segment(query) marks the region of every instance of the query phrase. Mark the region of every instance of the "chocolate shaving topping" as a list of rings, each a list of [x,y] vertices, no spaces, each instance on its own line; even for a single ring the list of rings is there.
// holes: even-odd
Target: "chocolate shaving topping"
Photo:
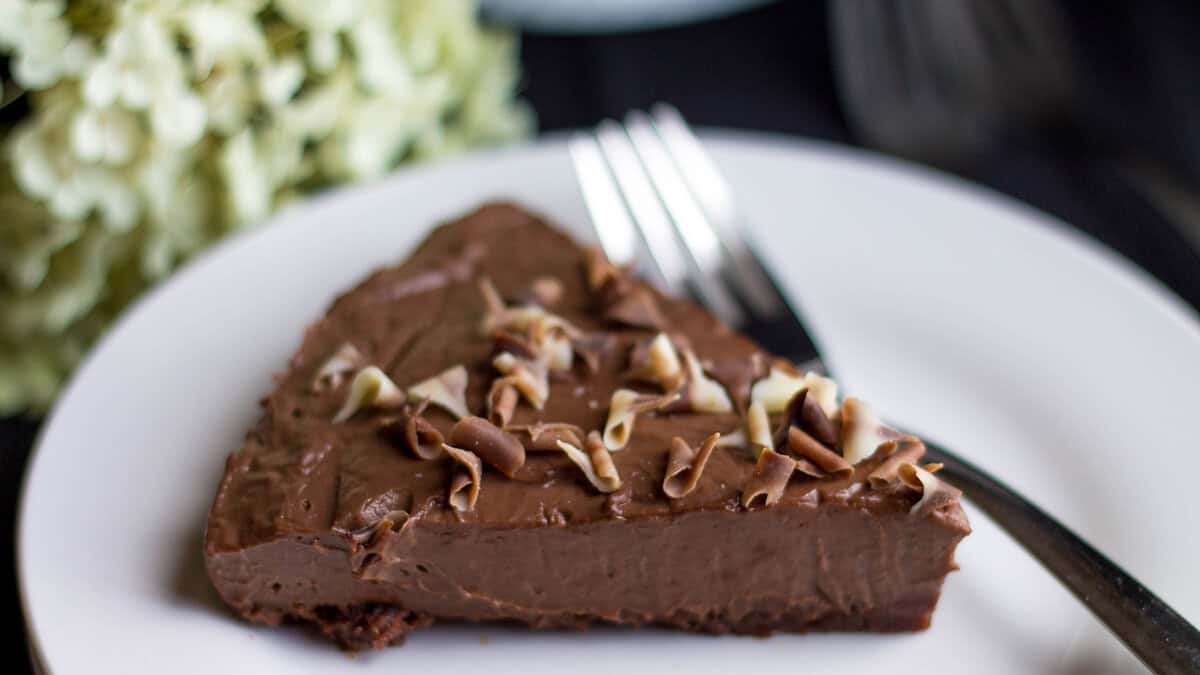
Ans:
[[[507,426],[514,412],[520,396],[519,392],[511,382],[505,382],[503,378],[498,378],[491,386],[487,400],[488,414],[489,421],[498,426],[503,427]]]
[[[853,474],[854,469],[844,458],[824,446],[811,436],[796,426],[792,426],[788,433],[788,448],[795,454],[810,461],[826,473],[838,478],[844,478]]]
[[[505,428],[506,432],[526,434],[530,440],[525,445],[526,450],[531,452],[552,451],[559,451],[558,441],[563,441],[577,447],[582,447],[585,435],[582,429],[576,425],[565,423],[547,423],[538,422],[528,425],[514,425]]]
[[[713,433],[697,449],[693,449],[680,436],[673,437],[662,487],[665,494],[672,499],[678,499],[688,494],[696,487],[714,447],[720,437],[720,433]]]
[[[815,478],[824,478],[827,474],[814,463],[808,459],[802,458],[795,458],[795,467],[796,471],[807,476]]]
[[[343,380],[346,374],[360,367],[364,360],[360,352],[351,343],[347,342],[341,345],[321,366],[314,377],[311,387],[312,391],[320,391],[337,388]]]
[[[660,330],[664,327],[666,322],[653,296],[646,290],[642,288],[632,288],[605,308],[602,314],[604,319],[631,327],[655,330]]]
[[[674,401],[678,394],[669,394],[660,396],[646,395],[627,389],[618,389],[612,395],[609,412],[603,434],[604,445],[611,451],[618,451],[625,447],[633,430],[636,416],[641,413],[660,409]]]
[[[751,388],[751,400],[762,400],[767,408],[768,413],[777,413],[783,411],[791,399],[800,391],[812,391],[815,402],[820,406],[827,417],[833,417],[837,411],[837,385],[832,380],[811,372],[802,375],[783,362],[776,362],[770,369],[767,377],[756,382]]]
[[[533,304],[548,308],[558,303],[564,292],[563,284],[559,279],[548,276],[537,277],[526,289],[517,294],[515,298],[520,304]]]
[[[491,466],[510,479],[525,462],[525,448],[516,437],[480,417],[469,416],[461,419],[451,429],[449,435],[449,444],[471,451],[487,464]]]
[[[344,422],[360,410],[372,407],[385,408],[397,408],[405,402],[405,395],[382,370],[375,366],[369,366],[359,371],[352,382],[346,399],[343,405],[333,418],[334,423]]]
[[[926,448],[921,441],[913,437],[906,437],[896,441],[891,441],[880,446],[879,451],[881,452],[890,447],[889,456],[868,475],[868,481],[872,488],[880,489],[890,484],[898,478],[898,472],[900,465],[908,463],[914,464],[924,455]]]
[[[635,379],[656,383],[665,391],[674,391],[684,383],[685,376],[678,352],[667,335],[661,332],[647,342],[638,344],[630,351],[630,376]]]
[[[910,514],[923,514],[935,510],[944,504],[957,501],[962,492],[939,479],[930,471],[911,463],[902,463],[898,468],[898,476],[903,484],[922,493],[921,499],[910,508]]]
[[[796,468],[796,461],[767,448],[759,456],[754,471],[743,488],[741,497],[743,505],[748,509],[761,503],[764,506],[772,506],[781,498],[792,473]]]
[[[549,385],[547,367],[540,361],[521,360],[510,353],[505,352],[498,355],[493,359],[493,366],[505,376],[493,382],[493,388],[497,386],[512,386],[532,405],[539,410],[543,409],[549,395]]]
[[[399,441],[403,447],[417,457],[424,460],[433,460],[441,458],[444,453],[441,447],[445,439],[439,430],[421,416],[428,402],[423,400],[415,410],[407,411],[397,419],[390,421],[384,425],[383,432],[391,438]]]
[[[769,426],[769,421],[764,403],[760,401],[753,401],[747,409],[746,426],[746,436],[756,456],[763,450],[776,448]]]
[[[836,447],[839,438],[836,427],[816,402],[812,390],[800,389],[793,396],[788,403],[773,435],[775,447],[783,447],[788,441],[788,432],[793,426],[798,427],[826,446]]]
[[[621,277],[621,271],[609,261],[601,249],[595,246],[586,247],[584,252],[586,277],[589,288],[594,291],[598,290],[613,280]]]
[[[898,437],[897,433],[884,427],[869,405],[857,398],[848,398],[843,402],[841,414],[841,444],[843,456],[852,466],[872,455],[881,444]]]
[[[520,358],[533,360],[538,357],[538,349],[528,334],[520,334],[500,327],[492,331],[493,352],[498,353],[508,352]]]
[[[615,339],[610,333],[596,332],[582,335],[572,339],[571,344],[575,352],[584,362],[587,369],[590,373],[597,373],[600,369],[601,361],[604,355],[613,348]]]
[[[601,492],[610,493],[620,488],[621,482],[608,450],[606,449],[598,432],[593,431],[589,433],[585,442],[586,452],[578,447],[561,440],[557,442],[559,449],[575,464],[582,470],[589,482]]]
[[[449,486],[447,501],[457,512],[468,512],[474,509],[481,487],[481,480],[482,464],[480,458],[472,452],[443,443],[443,450],[451,457],[458,467],[454,472]]]
[[[702,413],[726,413],[733,412],[733,405],[728,395],[722,385],[716,381],[706,376],[694,352],[690,348],[683,351],[683,359],[687,373],[687,398],[691,411]]]
[[[457,418],[461,418],[470,414],[466,404],[465,395],[468,382],[468,371],[461,365],[456,365],[431,378],[412,386],[408,390],[408,395],[417,400],[424,400],[445,410]]]
[[[745,431],[739,429],[727,434],[722,435],[715,444],[715,447],[745,447],[748,443]]]

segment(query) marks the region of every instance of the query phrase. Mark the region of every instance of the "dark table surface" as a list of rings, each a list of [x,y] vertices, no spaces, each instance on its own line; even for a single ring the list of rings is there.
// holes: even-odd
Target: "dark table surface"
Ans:
[[[604,117],[662,100],[673,102],[695,124],[769,130],[856,145],[837,100],[823,4],[786,2],[716,21],[647,33],[600,36],[526,36],[523,42],[524,95],[535,107],[543,130],[589,126]],[[1122,176],[1110,161],[1113,145],[1071,138],[1061,142],[1007,144],[954,169],[961,175],[1018,198],[1055,215],[1142,266],[1193,307],[1200,309],[1200,256],[1183,233]],[[1162,161],[1188,168],[1188,126],[1200,109],[1186,107],[1199,95],[1177,83],[1200,62],[1200,44],[1188,38],[1200,24],[1200,11],[1178,12],[1174,2],[1141,3],[1136,17],[1114,1],[1066,4],[1089,72],[1103,72],[1103,83],[1089,111],[1099,127],[1133,125],[1138,147],[1152,149]],[[0,599],[12,627],[22,625],[14,569],[14,524],[21,478],[40,420],[17,418],[0,421]],[[17,658],[24,650],[23,635],[15,633],[6,652]]]

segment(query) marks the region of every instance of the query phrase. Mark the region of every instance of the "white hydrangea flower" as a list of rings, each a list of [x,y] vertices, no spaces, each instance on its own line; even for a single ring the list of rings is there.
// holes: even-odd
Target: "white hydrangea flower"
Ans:
[[[261,221],[282,205],[325,185],[380,176],[400,162],[435,157],[473,145],[516,138],[532,128],[531,114],[514,97],[517,80],[515,44],[510,37],[480,27],[474,0],[338,0],[70,0],[0,0],[0,47],[18,89],[0,93],[28,97],[29,114],[0,140],[0,343],[0,414],[45,407],[89,346],[129,301],[188,257],[226,233]]]

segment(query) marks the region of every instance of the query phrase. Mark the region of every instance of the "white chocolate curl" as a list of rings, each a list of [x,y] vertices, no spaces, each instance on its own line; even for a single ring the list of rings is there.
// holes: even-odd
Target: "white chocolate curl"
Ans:
[[[692,411],[703,413],[728,413],[733,411],[733,405],[724,388],[716,381],[707,377],[693,351],[687,348],[683,353],[683,358],[688,374],[688,403]]]
[[[543,409],[549,395],[549,383],[546,368],[542,363],[520,359],[508,352],[502,352],[493,359],[493,366],[505,376],[494,383],[492,387],[501,386],[511,386],[519,392],[529,403],[539,410]]]
[[[747,438],[752,447],[755,457],[765,449],[774,449],[771,429],[765,405],[762,401],[753,401],[747,409]]]
[[[334,424],[344,422],[360,410],[372,407],[385,408],[397,408],[405,402],[405,395],[382,370],[375,366],[368,366],[357,373],[351,384],[349,393],[343,405],[333,419]]]
[[[585,445],[589,448],[587,452],[563,440],[558,440],[557,444],[560,450],[575,464],[581,469],[590,483],[599,491],[605,493],[612,493],[621,487],[621,481],[610,455],[597,433],[593,431],[589,434]]]
[[[430,404],[438,406],[450,413],[457,419],[470,415],[465,398],[465,393],[468,382],[468,371],[461,365],[456,365],[431,378],[410,387],[407,392],[412,398],[420,400],[427,400]]]
[[[609,412],[603,435],[603,445],[611,451],[617,451],[623,449],[631,436],[637,414],[657,409],[666,406],[677,398],[678,394],[659,396],[644,395],[630,389],[618,389],[612,395]]]
[[[791,398],[801,390],[807,390],[828,417],[832,417],[837,411],[837,384],[832,380],[812,372],[801,375],[776,366],[772,366],[767,377],[755,382],[751,389],[751,401],[763,401],[768,413],[776,413],[783,412]]]
[[[889,441],[892,438],[885,434],[883,425],[868,404],[856,398],[847,398],[842,405],[842,416],[841,439],[843,457],[852,466],[871,456],[882,443]]]
[[[324,363],[317,372],[311,386],[314,391],[337,388],[341,383],[345,374],[353,371],[360,366],[364,359],[360,352],[351,343],[347,342],[341,345]]]
[[[666,392],[676,389],[683,380],[683,370],[678,353],[668,336],[664,333],[659,333],[649,344],[646,351],[646,362],[632,373],[635,377],[641,378],[658,383]]]
[[[933,505],[940,495],[950,491],[931,471],[912,463],[904,463],[898,467],[898,476],[903,483],[911,488],[921,490],[922,498],[910,508],[910,514],[916,514]]]

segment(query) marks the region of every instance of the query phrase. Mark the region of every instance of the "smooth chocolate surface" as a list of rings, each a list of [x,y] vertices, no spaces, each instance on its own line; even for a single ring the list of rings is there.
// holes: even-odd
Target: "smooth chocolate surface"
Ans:
[[[363,365],[377,365],[401,390],[460,364],[469,371],[466,402],[471,413],[486,418],[496,341],[479,330],[488,309],[479,282],[488,278],[507,301],[539,298],[588,337],[589,358],[576,358],[570,371],[550,373],[550,394],[542,411],[520,399],[509,424],[570,423],[585,432],[604,429],[611,395],[618,388],[657,391],[630,378],[630,353],[659,333],[655,328],[634,326],[597,306],[603,299],[588,285],[586,253],[566,236],[517,207],[496,203],[435,231],[404,264],[375,272],[312,326],[264,405],[264,416],[229,460],[207,523],[205,554],[211,579],[225,601],[246,619],[271,623],[290,618],[313,621],[345,647],[384,646],[434,619],[519,620],[535,627],[578,626],[596,620],[625,624],[661,624],[702,631],[907,630],[926,628],[946,573],[954,568],[953,549],[970,530],[953,489],[914,512],[922,494],[898,480],[868,482],[866,477],[889,458],[883,452],[858,463],[847,478],[793,476],[777,504],[746,509],[740,495],[755,468],[755,453],[748,446],[715,447],[693,489],[675,500],[662,492],[673,437],[697,449],[714,431],[727,435],[742,430],[751,382],[764,376],[771,357],[688,301],[669,299],[630,281],[652,299],[665,333],[693,349],[707,373],[729,391],[735,411],[701,414],[672,408],[639,415],[627,447],[610,454],[622,487],[606,495],[595,488],[565,454],[530,448],[511,477],[486,465],[474,509],[460,512],[446,502],[457,464],[447,458],[423,459],[404,448],[400,410],[366,410],[338,424],[331,421],[345,402],[352,373],[327,387],[312,386],[319,369],[347,343],[353,345]],[[449,439],[455,419],[431,405],[421,416]]]

